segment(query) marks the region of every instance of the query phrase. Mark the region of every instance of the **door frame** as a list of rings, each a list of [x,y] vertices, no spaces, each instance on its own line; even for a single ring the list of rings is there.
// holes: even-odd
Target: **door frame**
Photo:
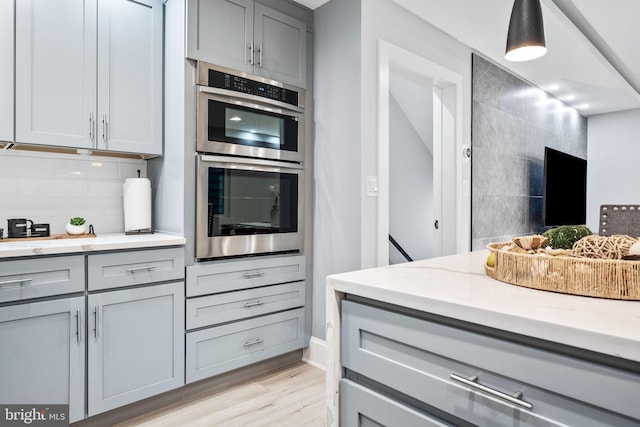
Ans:
[[[463,76],[458,73],[414,53],[379,38],[378,45],[377,100],[378,120],[377,136],[378,142],[378,204],[377,243],[376,266],[388,266],[389,258],[389,143],[389,82],[391,70],[396,70],[414,75],[432,79],[435,86],[442,88],[446,94],[443,98],[444,109],[454,112],[448,117],[442,117],[442,165],[454,165],[455,171],[446,177],[447,171],[443,167],[442,185],[454,189],[455,197],[453,205],[453,212],[447,212],[443,205],[442,216],[455,216],[454,231],[442,239],[450,238],[454,240],[453,245],[457,252],[468,250],[469,228],[464,225],[470,216],[470,212],[464,212],[463,177]]]

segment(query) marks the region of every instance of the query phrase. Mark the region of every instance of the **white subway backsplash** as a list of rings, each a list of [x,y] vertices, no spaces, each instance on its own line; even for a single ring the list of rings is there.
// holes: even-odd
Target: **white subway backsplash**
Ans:
[[[7,218],[26,218],[38,223],[48,223],[52,234],[64,234],[66,224],[71,217],[82,216],[93,226],[96,234],[124,232],[123,195],[123,184],[125,179],[137,177],[139,169],[141,177],[147,177],[146,161],[142,160],[94,156],[85,156],[12,150],[0,150],[0,228],[4,228],[6,238]]]

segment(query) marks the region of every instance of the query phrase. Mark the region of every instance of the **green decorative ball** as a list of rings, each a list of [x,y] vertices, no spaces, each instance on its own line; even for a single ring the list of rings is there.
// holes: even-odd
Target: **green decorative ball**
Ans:
[[[546,245],[551,247],[554,249],[572,249],[575,242],[576,242],[586,236],[593,234],[589,228],[584,225],[566,225],[547,230],[543,235],[549,239]]]

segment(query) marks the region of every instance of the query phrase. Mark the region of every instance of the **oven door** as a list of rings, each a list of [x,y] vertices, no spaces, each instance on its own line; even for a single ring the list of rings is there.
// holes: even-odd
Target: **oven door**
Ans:
[[[300,162],[304,162],[304,126],[302,109],[294,106],[288,106],[281,102],[271,102],[258,97],[241,93],[230,95],[228,90],[204,87],[198,87],[197,124],[197,151],[201,152]]]
[[[203,259],[271,253],[294,252],[302,252],[304,240],[303,207],[304,170],[301,165],[274,161],[266,161],[254,159],[236,159],[220,156],[198,155],[197,160],[196,241],[196,258]]]

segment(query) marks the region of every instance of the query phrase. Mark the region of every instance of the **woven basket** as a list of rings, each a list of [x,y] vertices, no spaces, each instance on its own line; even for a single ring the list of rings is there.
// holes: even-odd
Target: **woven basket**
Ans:
[[[499,249],[510,243],[494,243],[487,246],[490,251],[496,254],[496,267],[485,266],[486,274],[493,278],[508,283],[530,288],[576,295],[625,300],[640,300],[640,261],[592,259],[561,256],[536,255],[502,251]]]

